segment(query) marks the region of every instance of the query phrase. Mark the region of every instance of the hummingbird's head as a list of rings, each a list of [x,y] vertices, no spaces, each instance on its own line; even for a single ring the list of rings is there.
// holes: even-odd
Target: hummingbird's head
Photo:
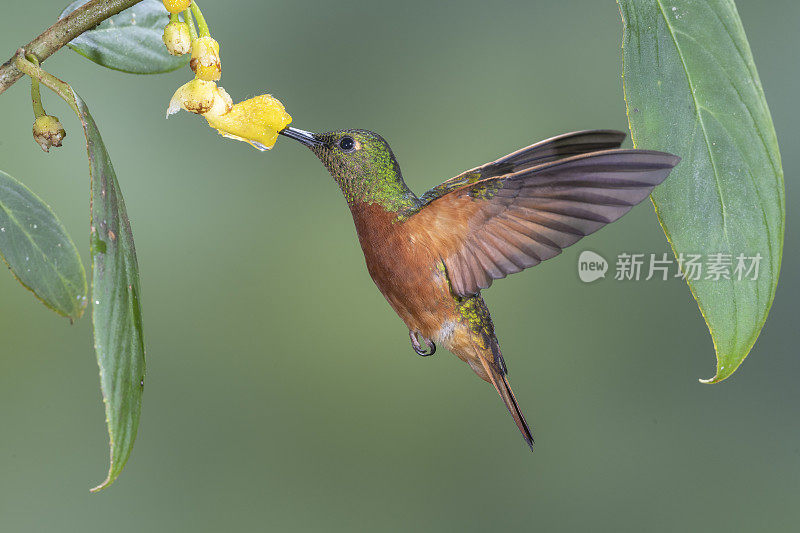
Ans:
[[[402,179],[400,168],[388,143],[383,137],[371,131],[356,129],[341,130],[315,134],[287,126],[280,134],[295,139],[311,149],[322,162],[339,185],[349,202],[357,200],[365,201],[386,200],[391,195],[407,191]]]

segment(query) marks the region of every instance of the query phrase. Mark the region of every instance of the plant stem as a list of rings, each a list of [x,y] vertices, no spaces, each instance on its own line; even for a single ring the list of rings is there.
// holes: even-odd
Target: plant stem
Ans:
[[[46,113],[43,107],[40,91],[40,84],[38,79],[34,77],[31,77],[31,95],[32,105],[35,117],[36,118],[46,115]],[[33,64],[37,66],[39,65],[38,59],[32,54],[28,54],[28,60]]]
[[[184,18],[189,27],[190,37],[191,41],[194,42],[198,36],[193,17],[191,11],[188,7],[183,13]]]
[[[19,49],[13,60],[16,68],[22,73],[29,75],[33,79],[39,81],[52,90],[68,103],[75,113],[80,117],[80,113],[77,106],[71,86],[65,82],[57,78],[32,62],[26,59],[24,51]]]
[[[136,4],[142,0],[91,0],[70,14],[55,23],[37,37],[23,47],[26,52],[35,55],[39,61],[43,61],[80,34],[94,27],[104,20]],[[22,77],[23,73],[17,65],[16,56],[13,56],[0,67],[0,94]]]
[[[196,1],[192,1],[190,8],[192,13],[196,19],[198,28],[199,36],[202,37],[211,36],[210,31],[208,26]]]

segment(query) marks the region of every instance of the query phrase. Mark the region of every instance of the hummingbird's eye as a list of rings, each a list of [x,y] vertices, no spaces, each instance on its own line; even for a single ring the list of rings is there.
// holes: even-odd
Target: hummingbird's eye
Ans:
[[[340,149],[346,152],[349,152],[353,150],[355,146],[355,142],[353,138],[348,136],[344,136],[339,142]]]

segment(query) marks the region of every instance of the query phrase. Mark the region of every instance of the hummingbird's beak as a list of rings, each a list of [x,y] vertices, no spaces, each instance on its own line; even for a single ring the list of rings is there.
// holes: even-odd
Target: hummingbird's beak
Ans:
[[[278,133],[298,141],[308,147],[314,147],[324,144],[316,138],[315,134],[306,131],[291,127],[286,127]]]

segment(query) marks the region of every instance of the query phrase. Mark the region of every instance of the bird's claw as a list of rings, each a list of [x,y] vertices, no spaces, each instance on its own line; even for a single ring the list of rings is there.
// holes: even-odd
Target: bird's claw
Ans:
[[[423,349],[420,343],[418,336],[420,336],[418,332],[412,331],[410,329],[409,333],[413,349],[419,355],[425,357],[433,355],[436,351],[436,346],[434,342],[424,337],[421,337],[426,346],[427,350]]]

